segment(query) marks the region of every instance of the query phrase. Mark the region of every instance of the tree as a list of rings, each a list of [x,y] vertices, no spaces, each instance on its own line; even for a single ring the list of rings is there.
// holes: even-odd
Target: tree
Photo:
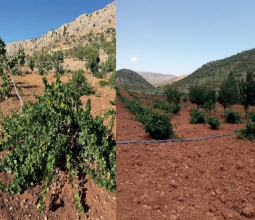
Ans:
[[[249,106],[254,105],[255,105],[255,81],[254,77],[255,77],[252,71],[247,71],[246,77],[246,81],[244,81],[243,77],[241,80],[240,78],[238,82],[240,97],[240,102],[244,107],[246,114],[246,118],[247,116],[247,112],[249,108]]]
[[[203,106],[204,109],[210,113],[211,110],[215,109],[216,105],[217,98],[216,95],[216,91],[212,89],[208,89],[206,92],[205,98],[205,102]]]
[[[207,92],[206,93],[206,88],[202,87],[200,87],[194,86],[196,87],[191,87],[189,91],[189,101],[190,99],[191,103],[196,104],[198,109],[204,105],[205,103]]]
[[[87,69],[91,69],[90,70],[93,75],[98,72],[99,64],[100,60],[99,56],[99,52],[97,48],[89,46],[85,48],[84,52],[86,60],[86,64],[85,65]]]
[[[177,87],[173,86],[169,85],[171,86],[167,86],[164,91],[166,95],[167,99],[168,102],[173,104],[178,105],[180,103],[181,95],[181,94]]]
[[[222,82],[220,88],[218,95],[218,101],[224,108],[224,114],[226,110],[226,108],[228,108],[232,105],[236,104],[238,100],[239,95],[237,83],[233,74],[231,71],[227,79]]]
[[[10,85],[12,83],[14,87],[16,93],[21,103],[21,108],[23,104],[23,102],[18,92],[19,87],[18,89],[14,80],[13,75],[17,74],[21,67],[24,65],[25,61],[25,57],[24,48],[20,47],[17,53],[7,58],[6,53],[5,44],[1,37],[0,38],[0,71],[1,77],[3,81],[1,85],[2,89],[1,89],[0,93],[4,93],[4,96],[7,97],[11,94],[11,90]],[[10,76],[4,76],[3,70],[4,68],[8,71],[9,75]]]
[[[35,61],[33,57],[29,56],[28,59],[28,65],[32,72],[34,69],[35,65]]]

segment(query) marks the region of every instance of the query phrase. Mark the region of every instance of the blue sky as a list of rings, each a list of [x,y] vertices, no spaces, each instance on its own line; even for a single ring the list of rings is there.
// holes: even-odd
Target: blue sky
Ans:
[[[117,69],[127,68],[136,71],[144,71],[178,75],[189,74],[193,72],[204,64],[208,62],[234,55],[239,52],[255,48],[255,30],[254,26],[255,16],[255,0],[249,0],[242,1],[236,0],[169,0],[117,0]]]
[[[0,35],[2,39],[6,44],[14,41],[40,37],[41,36],[51,29],[55,29],[61,26],[65,23],[68,23],[76,19],[80,15],[85,13],[89,14],[93,12],[103,8],[115,0],[73,0],[71,1],[63,0],[5,0],[1,3],[0,12]]]

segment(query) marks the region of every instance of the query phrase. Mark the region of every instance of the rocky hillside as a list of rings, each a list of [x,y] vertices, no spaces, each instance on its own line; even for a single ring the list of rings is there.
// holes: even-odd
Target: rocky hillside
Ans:
[[[125,87],[132,87],[146,89],[153,89],[154,87],[141,76],[138,73],[128,69],[121,69],[116,72],[116,82],[115,80],[116,86]]]
[[[90,33],[94,34],[103,32],[107,33],[107,29],[111,28],[115,28],[116,24],[116,3],[115,1],[108,5],[104,8],[94,12],[90,14],[83,14],[73,21],[65,24],[55,30],[51,30],[42,36],[38,38],[33,38],[28,40],[24,40],[10,43],[6,45],[7,53],[11,55],[12,54],[18,51],[20,44],[25,50],[25,54],[32,54],[44,48],[49,48],[53,49],[57,47],[63,50],[67,49],[78,44],[80,40]]]
[[[167,80],[169,80],[176,77],[175,75],[166,74],[150,72],[137,71],[138,74],[140,75],[150,83],[159,83],[163,82]]]

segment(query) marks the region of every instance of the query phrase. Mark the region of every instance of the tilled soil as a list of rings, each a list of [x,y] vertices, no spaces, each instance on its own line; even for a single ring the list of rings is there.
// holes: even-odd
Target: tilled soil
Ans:
[[[117,145],[117,220],[145,219],[194,220],[206,219],[211,220],[231,219],[235,220],[248,219],[255,219],[255,146],[253,142],[237,139],[237,135],[223,137],[199,141],[171,143],[148,143]],[[174,131],[177,137],[186,138],[195,138],[220,134],[230,133],[234,130],[245,127],[245,123],[237,125],[229,124],[222,124],[219,129],[215,131],[211,129],[209,125],[195,125],[189,124],[189,115],[191,104],[188,102],[181,104],[186,107],[181,110],[180,115],[173,116],[172,123],[175,124]],[[142,130],[142,126],[138,121],[133,120],[134,116],[125,110],[121,102],[117,98],[117,141],[132,140],[150,140],[151,138]],[[217,104],[217,111],[211,114],[218,115],[223,120],[223,110],[221,106]],[[244,117],[243,107],[236,105],[233,110],[241,112]],[[125,91],[120,91],[125,95]]]
[[[68,176],[63,171],[59,170],[53,182],[49,188],[48,195],[46,201],[46,209],[44,214],[39,214],[37,210],[38,198],[41,192],[41,184],[37,184],[25,191],[20,195],[11,195],[6,193],[0,192],[0,220],[6,220],[17,219],[24,220],[28,219],[57,220],[95,219],[106,219],[104,220],[116,219],[116,195],[113,193],[109,193],[104,187],[100,188],[87,176],[80,176],[77,182],[85,213],[79,214],[74,205],[73,192],[75,192],[68,181]],[[108,102],[115,99],[115,91],[109,87],[101,88],[98,84],[99,79],[94,79],[90,78],[90,74],[85,74],[88,81],[92,83],[97,92],[96,95],[91,95],[92,114],[95,115],[102,114],[109,109],[116,109]],[[33,102],[36,101],[33,94],[43,95],[44,87],[42,80],[42,76],[35,74],[29,74],[25,75],[14,77],[17,84],[23,90],[22,98],[25,103],[29,100]],[[20,103],[13,89],[12,95],[9,99],[5,100],[0,103],[0,111],[6,115],[10,115],[16,110],[20,110]],[[49,83],[57,79],[53,77],[53,73],[46,76]],[[8,181],[8,176],[2,172],[0,176],[3,181],[4,182]],[[68,75],[61,76],[61,81],[65,83],[68,79]],[[89,98],[84,96],[80,98],[84,103]],[[113,128],[114,134],[116,130],[116,123]]]

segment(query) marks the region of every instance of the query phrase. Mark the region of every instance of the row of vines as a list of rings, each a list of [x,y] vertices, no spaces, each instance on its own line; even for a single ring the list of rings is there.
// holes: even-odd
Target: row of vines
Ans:
[[[58,76],[56,82],[49,84],[45,78],[42,79],[45,86],[44,94],[41,96],[36,96],[37,101],[35,103],[29,102],[25,104],[20,112],[15,112],[10,116],[2,116],[0,140],[0,151],[3,151],[5,156],[0,161],[0,172],[11,174],[12,180],[9,184],[0,179],[0,191],[19,194],[35,184],[42,184],[42,189],[40,198],[37,206],[38,212],[43,213],[45,209],[45,200],[51,183],[58,169],[60,169],[68,175],[74,191],[74,200],[76,208],[81,212],[84,211],[79,198],[77,179],[79,174],[83,173],[89,175],[99,187],[103,186],[111,192],[115,192],[116,186],[116,145],[112,131],[116,113],[115,110],[107,110],[103,116],[97,116],[93,117],[91,113],[91,103],[89,98],[84,109],[80,97],[83,95],[90,95],[95,93],[94,89],[90,85],[84,75],[81,71],[77,71],[67,83],[62,83]],[[107,125],[104,123],[106,119],[110,119]]]

